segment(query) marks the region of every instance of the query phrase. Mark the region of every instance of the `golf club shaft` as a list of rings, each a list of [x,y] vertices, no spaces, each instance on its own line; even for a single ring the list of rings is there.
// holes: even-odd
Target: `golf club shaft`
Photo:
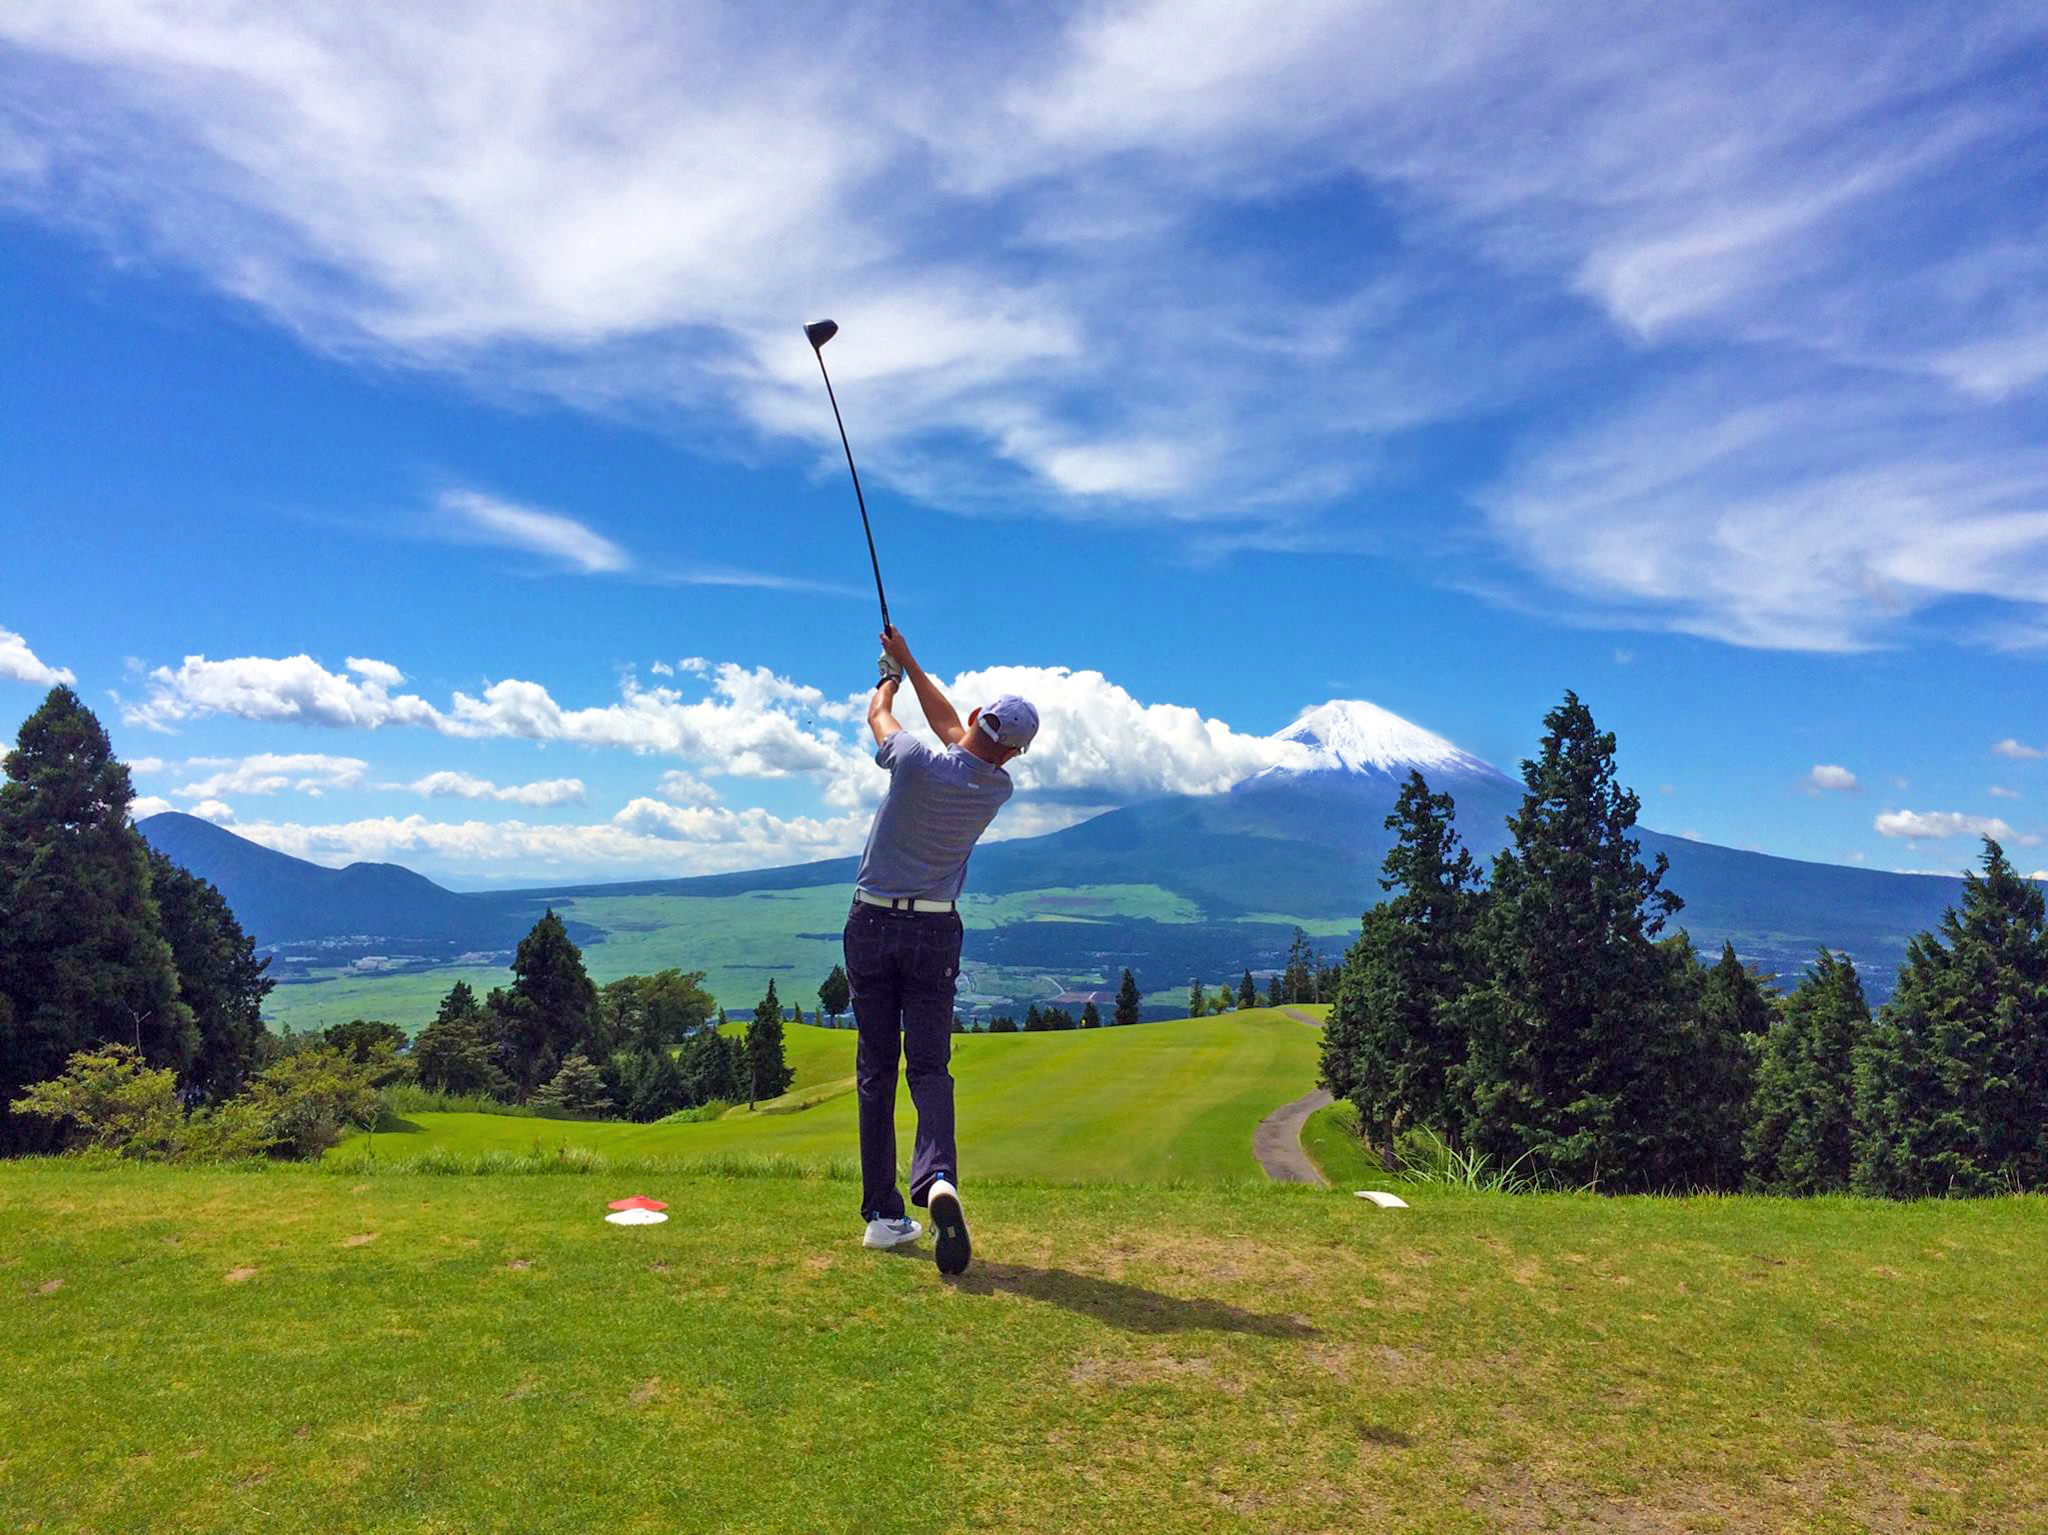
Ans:
[[[884,631],[890,628],[887,604],[871,529],[858,476],[850,446],[826,367],[822,360],[822,348],[814,348],[826,385],[854,485],[875,578]]]

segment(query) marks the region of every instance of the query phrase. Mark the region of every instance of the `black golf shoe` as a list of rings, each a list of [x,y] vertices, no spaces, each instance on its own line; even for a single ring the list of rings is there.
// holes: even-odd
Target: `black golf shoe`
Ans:
[[[971,1243],[958,1192],[948,1179],[934,1180],[927,1194],[928,1211],[935,1237],[935,1259],[938,1270],[944,1275],[959,1275],[968,1267],[971,1255]]]

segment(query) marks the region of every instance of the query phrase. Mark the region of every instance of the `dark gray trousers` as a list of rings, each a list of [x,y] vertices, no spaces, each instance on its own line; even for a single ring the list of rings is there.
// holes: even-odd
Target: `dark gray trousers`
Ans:
[[[852,906],[842,938],[858,1036],[856,1062],[863,1219],[903,1217],[906,1205],[897,1184],[895,1106],[900,1051],[917,1118],[911,1170],[911,1203],[924,1206],[931,1183],[941,1175],[957,1182],[953,1088],[949,1067],[953,1006],[964,931],[958,914],[894,912],[856,901]]]

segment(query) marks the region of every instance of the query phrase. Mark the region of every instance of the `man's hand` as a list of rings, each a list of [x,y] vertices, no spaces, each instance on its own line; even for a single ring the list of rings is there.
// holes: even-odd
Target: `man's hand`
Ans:
[[[885,650],[878,658],[879,686],[886,685],[893,688],[903,680],[904,672],[903,664]]]
[[[895,662],[898,675],[915,663],[907,642],[898,630],[892,625],[885,628],[880,636],[884,657]]]

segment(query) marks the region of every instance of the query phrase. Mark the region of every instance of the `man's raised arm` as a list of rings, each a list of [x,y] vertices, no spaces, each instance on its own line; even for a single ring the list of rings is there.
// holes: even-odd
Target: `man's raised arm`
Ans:
[[[891,626],[882,635],[883,651],[900,664],[913,686],[930,728],[948,745],[959,744],[967,735],[966,727],[945,695],[916,662],[899,630]],[[872,723],[874,710],[871,704],[870,715]]]

